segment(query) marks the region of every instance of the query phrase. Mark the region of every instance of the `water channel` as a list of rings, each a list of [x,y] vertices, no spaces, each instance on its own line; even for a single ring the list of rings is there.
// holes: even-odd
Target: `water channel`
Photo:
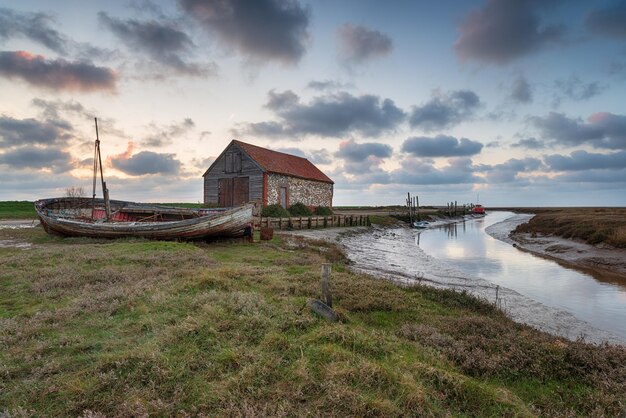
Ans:
[[[512,216],[511,212],[492,212],[485,217],[428,229],[416,235],[415,242],[425,253],[466,274],[470,277],[477,277],[512,290],[535,301],[562,312],[566,312],[598,329],[608,331],[617,336],[621,341],[626,341],[626,286],[622,284],[602,282],[587,274],[560,265],[555,262],[520,251],[509,244],[495,239],[485,232],[486,227],[500,222]]]

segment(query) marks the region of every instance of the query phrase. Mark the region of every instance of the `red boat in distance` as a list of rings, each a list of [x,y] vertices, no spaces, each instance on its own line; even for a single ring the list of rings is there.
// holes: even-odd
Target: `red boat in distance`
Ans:
[[[472,214],[475,216],[485,216],[485,210],[483,206],[479,204],[476,204],[472,209]]]

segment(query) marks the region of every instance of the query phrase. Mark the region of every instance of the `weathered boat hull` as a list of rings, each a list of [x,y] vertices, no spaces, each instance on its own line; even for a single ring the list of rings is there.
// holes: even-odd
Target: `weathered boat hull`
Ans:
[[[252,221],[253,204],[225,210],[209,209],[196,210],[118,201],[111,201],[111,222],[98,217],[104,217],[103,203],[102,199],[76,198],[59,198],[36,201],[35,207],[42,224],[48,233],[69,236],[104,238],[136,237],[167,240],[178,239],[204,239],[214,237],[226,237],[241,236],[245,227]]]

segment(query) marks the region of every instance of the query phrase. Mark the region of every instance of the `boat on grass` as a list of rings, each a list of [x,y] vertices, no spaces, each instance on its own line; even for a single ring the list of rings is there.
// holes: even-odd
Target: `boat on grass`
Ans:
[[[35,202],[35,208],[45,230],[50,234],[69,236],[101,238],[137,237],[151,239],[174,240],[178,239],[195,240],[219,237],[231,237],[242,236],[245,228],[252,222],[253,205],[249,204],[234,208],[208,208],[194,209],[112,200],[108,201],[110,212],[107,217],[107,209],[104,199],[98,199],[75,197],[41,199]]]
[[[36,201],[35,208],[46,233],[67,236],[106,238],[136,237],[152,239],[173,240],[181,239],[196,240],[218,237],[234,237],[243,235],[245,229],[251,225],[254,205],[248,204],[236,208],[220,209],[192,209],[114,200],[109,200],[109,191],[104,180],[97,122],[95,118],[96,137],[93,164],[93,194],[91,198],[79,197],[69,197],[45,199]],[[102,184],[103,199],[96,199],[96,189],[98,173]]]

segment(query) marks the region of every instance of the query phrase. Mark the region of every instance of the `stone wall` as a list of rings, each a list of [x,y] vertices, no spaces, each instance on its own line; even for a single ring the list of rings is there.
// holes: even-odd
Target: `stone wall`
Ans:
[[[280,204],[280,187],[287,187],[288,193],[288,206],[300,202],[310,207],[323,206],[332,206],[333,188],[333,184],[323,182],[308,180],[271,173],[268,173],[267,196],[267,205]]]

